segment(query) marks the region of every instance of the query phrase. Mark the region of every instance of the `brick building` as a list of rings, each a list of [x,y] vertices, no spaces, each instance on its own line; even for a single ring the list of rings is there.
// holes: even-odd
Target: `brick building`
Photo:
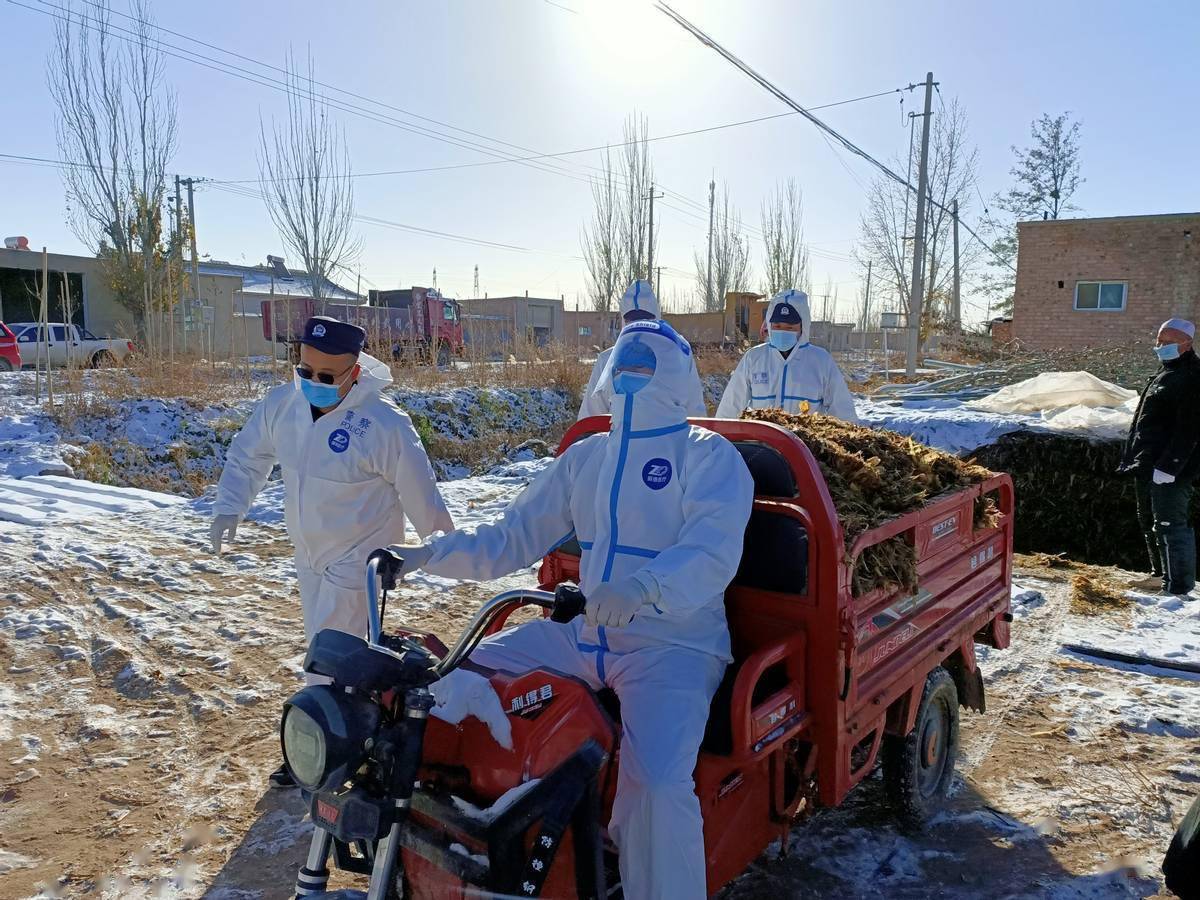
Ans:
[[[1148,340],[1160,323],[1174,315],[1196,320],[1200,305],[1200,213],[1022,222],[1018,226],[1018,269],[1011,330],[1013,338],[1030,347],[1095,346]]]

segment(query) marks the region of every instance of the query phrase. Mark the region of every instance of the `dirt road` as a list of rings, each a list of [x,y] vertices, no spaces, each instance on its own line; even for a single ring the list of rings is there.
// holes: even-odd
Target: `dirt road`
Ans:
[[[303,646],[288,547],[279,525],[243,525],[235,551],[215,559],[207,549],[205,521],[190,507],[0,530],[0,667],[0,896],[288,898],[309,830],[295,792],[267,792],[266,775],[280,763],[276,726],[281,701],[296,689]],[[819,814],[789,837],[787,859],[770,852],[727,892],[727,897],[1149,897],[1158,891],[1157,861],[1186,803],[1200,787],[1196,722],[1172,719],[1200,699],[1200,681],[1120,670],[1062,654],[1062,633],[1071,623],[1064,582],[1044,580],[1020,603],[1012,650],[987,657],[988,716],[963,712],[962,781],[950,809],[923,835],[900,834],[880,808],[878,784],[868,782],[844,808]],[[502,584],[451,587],[430,580],[409,594],[408,620],[453,635],[482,597]],[[455,513],[487,518],[517,487],[462,483],[450,494]]]

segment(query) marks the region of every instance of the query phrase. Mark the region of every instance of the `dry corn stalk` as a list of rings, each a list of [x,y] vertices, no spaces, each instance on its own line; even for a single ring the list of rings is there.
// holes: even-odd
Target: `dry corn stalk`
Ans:
[[[830,416],[815,414],[793,415],[777,410],[750,410],[742,416],[746,419],[776,424],[796,434],[810,450],[822,471],[843,528],[847,550],[859,535],[899,515],[919,509],[935,496],[983,482],[992,472],[894,432],[851,424]],[[915,550],[903,536],[896,536],[865,549],[856,562],[853,574],[853,593],[857,596],[880,587],[897,586],[915,590],[917,578]],[[995,526],[999,514],[992,497],[979,497],[974,507],[975,528]]]
[[[1115,587],[1105,580],[1081,573],[1073,577],[1070,600],[1071,611],[1083,615],[1098,615],[1111,610],[1127,608],[1133,602],[1125,591]]]

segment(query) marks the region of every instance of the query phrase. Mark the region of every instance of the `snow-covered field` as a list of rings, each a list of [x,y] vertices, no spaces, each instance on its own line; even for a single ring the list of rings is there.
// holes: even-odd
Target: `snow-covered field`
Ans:
[[[266,775],[279,764],[277,725],[280,702],[296,688],[304,645],[278,484],[265,489],[226,555],[212,557],[206,534],[211,492],[195,499],[56,477],[68,440],[11,391],[0,407],[0,694],[0,897],[209,897],[231,900],[289,897],[310,827],[293,792],[267,792]],[[1023,570],[1014,593],[1013,647],[981,655],[988,692],[988,714],[963,713],[960,779],[952,805],[921,835],[899,831],[881,807],[879,783],[871,779],[842,808],[819,812],[759,860],[726,897],[963,898],[1127,898],[1159,895],[1158,862],[1183,809],[1200,788],[1200,679],[1184,672],[1116,663],[1066,650],[1067,643],[1177,661],[1200,662],[1200,605],[1138,595],[1129,608],[1090,618],[1070,613],[1064,576],[1052,570]],[[529,572],[475,585],[425,576],[407,582],[387,617],[453,636],[488,594],[533,580]],[[546,462],[525,459],[443,485],[448,504],[460,526],[492,519]],[[187,429],[149,400],[120,432],[153,455]],[[188,423],[222,421],[200,414],[180,419]]]

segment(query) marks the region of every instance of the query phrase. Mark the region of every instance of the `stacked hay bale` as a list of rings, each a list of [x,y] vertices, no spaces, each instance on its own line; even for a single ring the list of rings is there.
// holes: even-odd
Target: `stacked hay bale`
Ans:
[[[993,444],[976,449],[969,459],[992,470],[1011,473],[1017,500],[1013,542],[1018,552],[1061,553],[1079,562],[1144,571],[1149,566],[1145,544],[1136,519],[1134,478],[1115,474],[1123,453],[1123,442],[1044,432],[1021,431],[1004,435]],[[1200,504],[1193,496],[1192,521],[1200,519]]]
[[[899,515],[919,509],[935,496],[983,482],[992,474],[987,469],[919,443],[899,433],[849,424],[839,419],[823,415],[790,415],[778,410],[750,410],[742,418],[776,424],[796,434],[812,452],[824,476],[844,530],[847,550],[859,535]],[[904,587],[916,591],[917,575],[915,550],[901,535],[867,548],[856,562],[853,578],[853,592],[856,597],[878,588]],[[996,508],[987,497],[976,505],[976,528],[995,523]]]

